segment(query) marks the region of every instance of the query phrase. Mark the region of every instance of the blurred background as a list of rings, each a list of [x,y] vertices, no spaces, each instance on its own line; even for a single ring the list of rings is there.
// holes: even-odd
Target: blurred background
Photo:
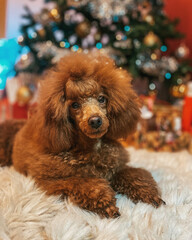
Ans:
[[[118,67],[123,68],[130,72],[133,78],[133,87],[139,95],[142,103],[141,111],[142,115],[136,134],[122,142],[126,145],[133,145],[138,148],[145,148],[155,151],[178,151],[185,148],[192,153],[192,66],[191,62],[192,54],[192,14],[192,0],[71,0],[0,0],[1,7],[0,12],[0,122],[10,119],[31,118],[37,103],[38,87],[48,69],[54,65],[62,57],[72,52],[83,52],[88,53],[94,51],[98,51],[109,56],[114,59]]]

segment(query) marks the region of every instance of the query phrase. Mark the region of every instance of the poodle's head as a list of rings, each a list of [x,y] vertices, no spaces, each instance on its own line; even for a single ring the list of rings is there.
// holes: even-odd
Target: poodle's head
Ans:
[[[58,146],[63,144],[63,150],[71,147],[79,132],[89,138],[94,139],[105,137],[114,139],[126,137],[130,133],[134,131],[140,115],[138,99],[131,86],[131,79],[127,71],[117,68],[112,60],[107,57],[82,54],[73,54],[60,60],[55,69],[50,72],[48,77],[43,84],[40,96],[40,106],[45,118],[45,125],[55,129],[56,140]],[[51,138],[54,134],[51,134]]]

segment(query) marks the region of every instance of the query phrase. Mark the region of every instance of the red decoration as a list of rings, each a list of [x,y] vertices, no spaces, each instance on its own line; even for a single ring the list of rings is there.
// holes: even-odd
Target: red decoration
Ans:
[[[192,97],[187,97],[189,96],[185,97],[184,102],[182,117],[182,130],[185,131],[190,132],[192,135]]]
[[[27,119],[28,117],[28,105],[20,106],[17,102],[13,104],[12,107],[12,115],[13,119]]]

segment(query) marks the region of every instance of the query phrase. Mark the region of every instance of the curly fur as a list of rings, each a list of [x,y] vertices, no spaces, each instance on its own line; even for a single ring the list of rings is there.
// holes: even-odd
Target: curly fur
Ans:
[[[83,54],[74,54],[62,59],[55,68],[50,71],[47,77],[42,84],[39,98],[39,102],[35,113],[27,122],[16,135],[14,142],[12,158],[14,167],[23,174],[32,176],[35,180],[39,187],[46,191],[50,195],[61,195],[62,198],[69,198],[74,203],[85,209],[92,211],[106,217],[116,217],[120,215],[116,205],[115,192],[125,194],[135,202],[142,201],[153,205],[157,207],[163,203],[158,192],[157,186],[150,173],[143,169],[127,167],[128,156],[126,151],[116,139],[125,137],[134,131],[140,115],[138,99],[131,87],[131,79],[127,71],[117,68],[112,60],[103,56],[90,56]]]

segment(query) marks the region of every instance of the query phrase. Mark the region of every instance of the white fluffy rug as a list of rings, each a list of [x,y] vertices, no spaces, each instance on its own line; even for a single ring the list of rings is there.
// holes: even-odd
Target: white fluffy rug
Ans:
[[[124,196],[117,195],[118,200],[117,204],[120,209],[121,215],[119,219],[101,219],[96,215],[89,213],[78,208],[67,202],[59,202],[56,197],[48,197],[34,186],[34,181],[19,174],[12,168],[0,168],[0,239],[5,240],[94,240],[170,240],[192,240],[192,156],[185,151],[178,153],[150,153],[144,150],[134,150],[132,147],[129,151],[131,156],[131,165],[138,167],[142,167],[150,170],[162,191],[162,198],[166,201],[167,205],[156,209],[149,205],[141,203],[135,205]]]

